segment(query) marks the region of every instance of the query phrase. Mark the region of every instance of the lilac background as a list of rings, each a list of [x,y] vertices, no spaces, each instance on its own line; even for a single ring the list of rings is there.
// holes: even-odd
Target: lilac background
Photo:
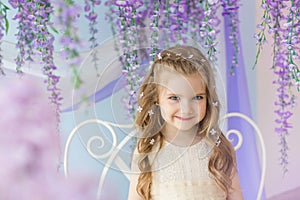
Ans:
[[[253,59],[255,55],[255,41],[251,39],[255,29],[255,18],[253,14],[255,11],[255,2],[243,0],[242,2],[240,19],[241,21],[241,50],[243,50],[239,59],[240,66],[237,70],[236,76],[232,77],[227,76],[228,72],[224,72],[224,79],[227,78],[228,89],[227,98],[227,102],[228,112],[239,111],[256,119],[256,82],[255,71],[251,70],[253,63]],[[62,113],[61,120],[62,144],[63,146],[67,136],[73,128],[80,121],[90,118],[97,118],[109,121],[116,121],[122,123],[130,123],[130,120],[113,115],[117,113],[121,116],[124,114],[123,107],[119,101],[124,93],[121,88],[117,83],[120,79],[115,79],[103,88],[95,93],[91,98],[95,98],[97,103],[90,109],[84,111],[80,110],[73,112],[66,112]],[[246,199],[256,199],[252,196],[257,192],[257,182],[259,175],[259,166],[257,162],[257,152],[255,149],[255,138],[253,137],[252,130],[248,125],[233,118],[229,123],[229,127],[237,128],[237,124],[245,130],[248,135],[244,135],[244,146],[237,152],[239,169],[243,188],[245,193]],[[77,155],[71,158],[71,170],[83,170],[94,171],[96,176],[100,174],[102,167],[97,161],[90,159],[86,152],[82,148],[81,140],[77,137],[71,150],[71,155]],[[115,185],[121,185],[125,187],[114,188],[110,191],[118,191],[119,196],[114,199],[126,199],[128,182],[121,174],[113,170],[109,173],[108,180]],[[225,41],[226,45],[222,46],[223,41],[220,41],[219,49],[221,50],[220,54],[219,65],[225,69],[225,60],[222,56],[231,57],[231,47],[228,41]],[[111,37],[110,28],[108,24],[103,21],[101,24],[101,30],[99,34],[99,41],[103,41]],[[5,38],[14,42],[14,31],[15,25],[11,24],[11,31]],[[87,35],[89,31],[85,28],[81,28],[82,32],[81,35]],[[112,97],[112,87],[116,93]],[[228,66],[232,61],[226,60]],[[98,17],[104,20],[104,15]],[[102,15],[105,11],[103,9]],[[4,3],[8,2],[4,0]]]

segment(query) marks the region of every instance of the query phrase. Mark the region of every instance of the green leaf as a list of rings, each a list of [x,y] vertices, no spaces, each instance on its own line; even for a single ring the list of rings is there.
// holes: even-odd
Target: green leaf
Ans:
[[[7,18],[5,16],[4,20],[5,18],[5,33],[8,34],[9,26],[9,22]]]
[[[4,4],[2,2],[2,4],[4,7],[4,9],[3,9],[6,14],[7,9],[8,10],[10,10],[10,8]]]
[[[73,5],[74,3],[74,1],[72,0],[65,0],[68,5]]]
[[[50,26],[50,29],[57,34],[59,34],[59,32],[54,26]]]

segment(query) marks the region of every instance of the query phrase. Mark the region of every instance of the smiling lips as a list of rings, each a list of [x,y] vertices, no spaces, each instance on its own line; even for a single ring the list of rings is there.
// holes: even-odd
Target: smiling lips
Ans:
[[[175,116],[175,118],[176,118],[183,121],[187,121],[192,119],[195,117],[183,117]]]

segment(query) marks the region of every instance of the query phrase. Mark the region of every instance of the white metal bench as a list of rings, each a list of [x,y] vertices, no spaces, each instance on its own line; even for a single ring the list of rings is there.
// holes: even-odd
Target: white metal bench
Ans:
[[[75,136],[82,127],[92,124],[98,124],[107,128],[111,135],[112,141],[109,145],[111,146],[107,152],[100,154],[95,152],[92,147],[93,142],[98,141],[99,145],[98,148],[102,148],[106,145],[104,141],[103,136],[97,135],[90,137],[84,147],[93,158],[100,161],[106,159],[104,167],[100,177],[97,194],[97,199],[100,199],[100,195],[102,190],[105,179],[109,170],[113,164],[123,173],[125,177],[129,180],[130,167],[123,161],[122,157],[118,155],[120,150],[127,143],[132,139],[135,134],[133,128],[132,130],[132,125],[118,124],[97,119],[89,119],[77,125],[71,132],[67,140],[65,145],[64,156],[64,173],[67,178],[69,174],[68,170],[69,166],[68,158],[69,160],[69,150],[73,140]],[[223,119],[234,118],[240,118],[246,121],[254,128],[258,141],[260,145],[261,153],[261,178],[258,192],[257,193],[257,200],[260,200],[262,196],[265,178],[266,166],[266,152],[264,143],[262,135],[259,129],[253,120],[247,116],[243,114],[239,113],[227,113]],[[243,138],[242,134],[239,130],[231,129],[233,130],[228,130],[225,134],[228,139],[232,133],[237,136],[238,140],[237,144],[233,147],[237,150],[242,146],[243,142]],[[119,128],[127,129],[128,133],[125,137],[120,140],[117,135],[115,129]]]

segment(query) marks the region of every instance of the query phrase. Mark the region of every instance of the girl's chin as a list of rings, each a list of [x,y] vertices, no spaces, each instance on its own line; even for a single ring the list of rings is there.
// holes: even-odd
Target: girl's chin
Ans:
[[[190,124],[192,125],[180,125],[176,126],[177,130],[179,131],[192,132],[196,132],[196,128],[195,124]]]

